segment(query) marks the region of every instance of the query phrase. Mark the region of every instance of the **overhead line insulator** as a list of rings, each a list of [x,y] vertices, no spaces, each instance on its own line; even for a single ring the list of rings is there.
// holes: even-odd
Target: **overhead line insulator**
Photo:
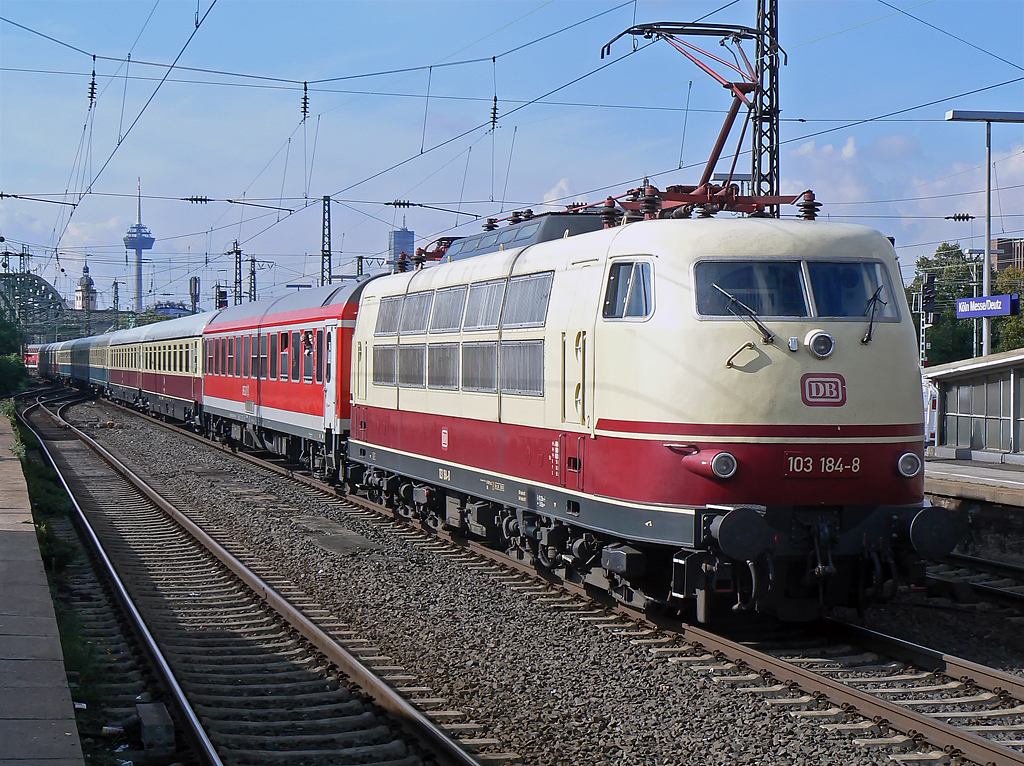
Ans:
[[[191,203],[196,204],[205,204],[211,202],[210,198],[204,195],[200,196],[193,195],[182,199]]]
[[[307,119],[309,111],[309,101],[307,83],[303,82],[303,95],[301,105],[301,109],[303,122]]]

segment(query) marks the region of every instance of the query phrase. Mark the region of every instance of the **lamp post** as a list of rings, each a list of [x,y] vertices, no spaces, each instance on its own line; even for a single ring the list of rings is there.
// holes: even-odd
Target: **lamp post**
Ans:
[[[983,295],[989,296],[991,288],[991,127],[991,122],[1024,123],[1024,112],[971,111],[961,110],[950,110],[945,116],[946,121],[959,121],[986,122],[986,214],[985,249],[983,265]],[[987,357],[991,352],[991,318],[987,316],[983,318],[982,337],[982,354]]]

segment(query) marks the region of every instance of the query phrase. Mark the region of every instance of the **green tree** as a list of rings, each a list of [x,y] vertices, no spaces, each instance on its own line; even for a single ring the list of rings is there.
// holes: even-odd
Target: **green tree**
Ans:
[[[1024,347],[1024,316],[1018,315],[994,318],[992,323],[993,349],[997,352],[1008,351]],[[993,293],[997,295],[1024,294],[1024,271],[1011,267],[999,272],[995,275]]]
[[[0,315],[0,355],[4,355],[21,352],[24,341],[24,335],[18,325],[7,320]]]
[[[972,357],[973,351],[973,335],[974,323],[970,320],[958,320],[956,316],[956,299],[974,295],[974,280],[981,284],[981,266],[962,251],[959,244],[944,243],[938,247],[934,256],[923,256],[917,260],[915,278],[907,288],[907,298],[911,306],[917,306],[920,299],[921,287],[927,274],[936,274],[936,295],[932,326],[927,331],[926,340],[932,345],[927,354],[929,366]],[[913,311],[914,323],[919,333],[920,311]]]
[[[22,355],[22,345],[24,341],[24,335],[19,326],[0,317],[0,396],[8,396],[23,389],[28,377]]]

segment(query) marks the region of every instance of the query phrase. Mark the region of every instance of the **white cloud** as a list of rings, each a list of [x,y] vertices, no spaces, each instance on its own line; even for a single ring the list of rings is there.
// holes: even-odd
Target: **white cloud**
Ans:
[[[565,205],[564,199],[572,195],[569,186],[569,180],[562,177],[556,185],[544,193],[543,197],[545,204],[556,204]]]

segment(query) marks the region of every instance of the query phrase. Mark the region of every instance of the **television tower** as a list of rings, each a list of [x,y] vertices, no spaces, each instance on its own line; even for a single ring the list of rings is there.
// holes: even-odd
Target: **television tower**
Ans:
[[[139,179],[138,214],[137,223],[130,226],[123,240],[126,250],[135,250],[135,314],[142,314],[142,287],[143,283],[142,274],[142,251],[153,249],[155,239],[148,228],[141,223],[141,179]]]

